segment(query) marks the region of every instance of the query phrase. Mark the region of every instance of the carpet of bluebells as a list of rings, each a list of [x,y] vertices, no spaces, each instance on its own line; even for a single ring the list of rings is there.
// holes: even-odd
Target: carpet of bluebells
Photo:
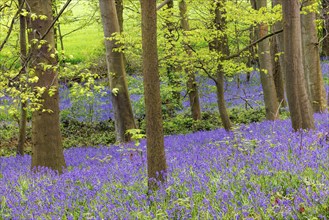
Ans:
[[[107,89],[101,93],[94,92],[95,96],[87,97],[83,93],[80,98],[70,96],[70,90],[64,85],[60,90],[61,100],[60,106],[61,110],[67,112],[67,117],[81,121],[88,121],[92,122],[99,121],[106,121],[112,118],[113,120],[113,110],[111,102],[111,92]],[[259,108],[263,106],[263,94],[262,87],[260,84],[259,74],[256,70],[250,73],[250,81],[247,81],[247,77],[245,73],[231,78],[225,82],[225,99],[228,108],[238,107],[247,109],[254,108]],[[201,109],[203,111],[217,112],[218,110],[215,84],[210,78],[200,77],[198,80],[200,97]],[[139,76],[130,77],[129,83],[130,95],[133,107],[134,114],[137,118],[144,114],[143,91],[142,78]],[[321,65],[324,78],[326,85],[326,91],[329,92],[329,57],[323,60]],[[186,91],[182,91],[183,101],[183,108],[188,112],[190,105]],[[239,84],[237,82],[239,77]],[[162,91],[166,89],[163,87]]]
[[[111,99],[111,94],[110,90],[106,89],[101,93],[93,92],[94,96],[86,97],[84,93],[80,98],[72,97],[72,92],[65,84],[60,89],[61,100],[60,105],[60,110],[67,112],[66,117],[80,121],[87,121],[91,122],[100,121],[106,121],[114,117]],[[249,108],[257,108],[263,106],[263,95],[262,88],[259,82],[259,74],[257,71],[253,71],[250,75],[250,81],[247,81],[245,73],[237,77],[232,77],[229,81],[225,83],[225,96],[228,108],[236,107]],[[198,80],[200,97],[201,109],[203,111],[218,112],[215,82],[208,78],[200,77]],[[130,78],[130,97],[133,105],[134,115],[138,118],[144,113],[142,76],[135,76]],[[182,109],[188,110],[190,106],[189,100],[185,90],[182,91],[183,102]],[[164,90],[166,85],[160,85],[163,86],[162,92]],[[237,78],[239,78],[240,83],[237,83]],[[328,73],[329,71],[329,64],[328,66]]]
[[[0,157],[0,219],[312,219],[329,219],[329,113],[315,115],[316,129],[312,131],[292,132],[290,119],[271,122],[267,121],[238,126],[230,133],[222,129],[183,135],[174,135],[165,137],[165,145],[168,168],[168,181],[156,192],[147,192],[146,143],[143,139],[138,147],[133,143],[122,145],[71,148],[64,151],[68,169],[60,176],[46,168],[43,172],[35,173],[30,171],[30,155],[11,157]],[[112,117],[109,93],[105,91],[105,95],[93,97],[89,100],[83,95],[84,102],[78,101],[74,103],[66,88],[61,88],[61,108],[69,116],[85,122],[88,112],[90,120],[107,120]],[[226,99],[228,106],[255,107],[261,105],[263,97],[260,84],[252,81],[248,83],[242,78],[242,82],[238,88],[235,82],[228,82],[226,92]],[[210,87],[200,86],[201,102],[204,110],[216,110],[213,85],[207,80],[202,82]],[[329,63],[322,63],[325,79],[329,81]],[[136,93],[132,95],[133,105],[137,103],[141,96]],[[90,111],[78,114],[81,107]],[[257,78],[257,74],[253,72],[252,79]],[[188,101],[183,105],[188,108]]]
[[[329,114],[317,114],[315,131],[293,133],[290,120],[256,123],[243,125],[229,133],[222,129],[185,135],[166,136],[165,142],[168,166],[168,182],[155,193],[147,193],[145,141],[141,141],[141,145],[137,147],[132,143],[125,146],[110,146],[75,148],[64,150],[68,168],[61,176],[49,171],[35,174],[29,170],[31,160],[30,156],[0,158],[0,219],[202,219],[245,219],[292,218],[297,219],[314,217],[325,219],[329,217]]]

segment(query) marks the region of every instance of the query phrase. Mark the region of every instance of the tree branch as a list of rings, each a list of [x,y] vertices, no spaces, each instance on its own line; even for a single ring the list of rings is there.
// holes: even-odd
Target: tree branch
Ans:
[[[82,29],[92,23],[93,19],[94,18],[97,11],[95,10],[91,17],[83,24],[79,27],[66,33],[62,35],[62,39],[63,38],[77,31]]]
[[[216,77],[215,79],[211,74],[210,72],[209,74],[209,72],[203,65],[202,61],[198,60],[198,61],[200,65],[201,66],[194,66],[198,69],[200,69],[204,71],[208,77],[214,81],[216,85],[218,84],[217,79],[216,81]]]
[[[236,53],[223,58],[225,60],[227,60],[238,57],[241,53],[247,50],[255,45],[268,38],[275,35],[280,33],[283,32],[283,29],[280,29],[280,30],[273,32],[259,39],[258,39],[247,46]]]
[[[0,12],[6,8],[9,7],[11,7],[13,1],[11,1],[10,4],[8,4],[6,3],[0,6]]]
[[[68,6],[72,0],[67,0],[67,1],[60,11],[59,11],[58,15],[54,18],[52,23],[51,24],[48,28],[46,32],[42,35],[41,40],[45,38],[47,34],[48,34],[55,24],[59,18],[63,13]]]
[[[11,22],[9,29],[6,36],[4,40],[0,46],[0,51],[1,51],[7,42],[10,36],[13,29],[14,24],[17,17],[21,12],[22,8],[23,9],[25,2],[25,0],[23,0],[18,9],[16,13],[12,19]]]
[[[216,77],[215,79],[204,66],[202,61],[199,58],[198,61],[200,65],[201,66],[194,66],[197,68],[203,70],[210,79],[212,79],[217,85],[217,82]],[[192,51],[196,54],[198,55],[197,51],[192,47],[188,44],[185,44],[185,46],[186,46]]]
[[[156,8],[157,12],[159,10],[171,1],[172,0],[164,0],[163,2],[159,4]]]
[[[64,11],[68,6],[72,0],[67,0],[67,1],[56,17],[55,17],[53,21],[46,31],[41,37],[40,39],[44,39],[45,37],[50,31]],[[11,79],[9,80],[11,81],[15,81],[24,71],[28,63],[31,60],[32,56],[32,55],[31,50],[25,60],[24,65],[23,63],[22,67],[17,75]],[[25,0],[24,1],[25,3]]]

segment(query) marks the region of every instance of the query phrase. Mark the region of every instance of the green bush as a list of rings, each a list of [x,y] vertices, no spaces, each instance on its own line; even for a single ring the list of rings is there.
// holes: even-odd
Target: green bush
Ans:
[[[259,122],[265,120],[265,108],[263,107],[259,108],[250,109],[238,108],[233,108],[229,109],[229,112],[230,118],[233,124],[246,124],[254,122]]]
[[[73,120],[63,119],[61,125],[62,134],[63,138],[63,144],[64,148],[67,148],[77,146],[90,146],[103,145],[107,145],[115,143],[115,132],[114,121],[110,120],[111,121],[93,123],[79,122],[81,121]]]

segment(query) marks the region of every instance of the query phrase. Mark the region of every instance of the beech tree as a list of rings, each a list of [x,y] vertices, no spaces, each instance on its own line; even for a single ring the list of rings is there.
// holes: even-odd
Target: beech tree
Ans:
[[[177,27],[178,22],[176,22],[176,17],[174,11],[174,0],[168,0],[163,3],[166,3],[165,6],[157,7],[158,12],[161,16],[163,23],[162,27],[160,27],[163,31],[164,40],[163,53],[162,62],[160,65],[164,67],[164,75],[168,85],[168,91],[169,91],[167,100],[163,100],[166,104],[167,109],[166,112],[170,115],[168,116],[173,116],[175,112],[175,107],[181,107],[181,91],[182,89],[178,65],[176,61],[175,57],[177,50],[177,40],[175,35],[177,35]],[[161,8],[161,12],[159,11]]]
[[[163,125],[162,116],[160,90],[160,86],[158,64],[157,41],[157,24],[156,5],[156,1],[141,0],[142,24],[142,37],[143,77],[145,103],[146,123],[147,153],[148,181],[149,189],[155,189],[158,182],[164,182],[166,179],[166,160],[164,146]]]
[[[272,59],[273,75],[277,96],[278,101],[280,105],[281,106],[286,106],[285,96],[284,81],[284,69],[285,71],[284,64],[283,43],[283,33],[279,33],[272,37],[271,49]],[[282,29],[282,20],[277,22],[273,25],[272,29],[274,32]],[[272,8],[277,7],[275,6],[281,5],[282,0],[272,0]],[[282,15],[282,11],[281,9],[281,13]]]
[[[226,26],[225,14],[226,12],[224,6],[225,0],[221,0],[219,1],[215,1],[215,8],[214,12],[215,14],[214,25],[218,35],[214,38],[213,42],[211,42],[209,46],[211,50],[215,50],[219,54],[222,56],[229,56],[229,49],[228,40],[227,36],[225,32]],[[217,103],[221,119],[224,127],[227,131],[231,130],[232,125],[227,111],[224,95],[224,83],[225,73],[221,62],[222,58],[218,57],[219,61],[216,70],[216,74],[214,79],[216,86]]]
[[[266,112],[266,119],[270,120],[274,120],[278,118],[278,111],[279,106],[277,100],[277,96],[274,82],[273,73],[272,59],[270,51],[270,39],[266,39],[259,42],[258,47],[259,65],[260,73],[262,88],[263,88],[265,108]],[[257,31],[258,35],[258,38],[262,38],[268,34],[268,25],[264,23],[260,23]],[[256,0],[256,10],[267,7],[267,0]]]
[[[185,67],[185,71],[187,75],[188,79],[187,80],[187,91],[189,96],[189,100],[191,109],[192,118],[195,120],[200,120],[201,118],[201,112],[199,96],[198,87],[197,83],[195,79],[195,75],[194,71],[192,67],[193,64],[190,62],[188,67]],[[186,32],[190,31],[189,23],[188,19],[187,10],[187,5],[185,0],[181,0],[179,3],[180,16],[181,20],[181,27],[183,31],[183,35],[186,36]],[[192,53],[191,48],[189,48],[186,42],[183,42],[183,45],[188,57],[192,58]]]
[[[329,0],[321,0],[322,4],[322,9],[323,27],[323,31],[322,35],[323,39],[322,44],[322,55],[325,56],[329,56]]]
[[[42,106],[36,106],[33,113],[32,118],[32,168],[37,168],[41,166],[50,168],[61,173],[66,166],[64,158],[60,128],[59,117],[59,105],[58,82],[58,73],[56,69],[57,62],[54,49],[54,34],[52,26],[53,19],[52,12],[52,0],[26,0],[30,10],[30,16],[31,30],[29,36],[29,40],[31,47],[30,72],[38,77],[38,81],[33,86],[36,96],[40,96]]]
[[[105,39],[106,52],[108,71],[108,75],[110,83],[110,88],[112,92],[112,97],[111,99],[113,104],[115,120],[115,127],[117,135],[117,141],[122,142],[130,141],[130,135],[127,134],[127,130],[136,128],[127,85],[125,67],[124,63],[123,54],[120,50],[120,45],[116,39],[114,35],[120,33],[120,28],[115,4],[115,0],[101,0],[99,1]]]
[[[320,61],[320,55],[318,38],[317,34],[316,19],[316,14],[312,6],[316,6],[317,2],[316,0],[305,0],[303,3],[304,10],[301,16],[302,38],[303,54],[303,58],[304,70],[307,88],[308,93],[314,112],[324,112],[326,108],[326,95],[322,73]]]
[[[20,59],[22,67],[22,77],[26,77],[27,71],[26,61],[27,57],[27,41],[26,30],[27,32],[26,25],[26,17],[21,14],[19,17],[20,23],[19,21],[20,27],[19,33],[20,53]],[[17,149],[17,154],[23,155],[24,153],[24,146],[26,139],[27,114],[26,106],[27,107],[26,101],[21,99],[21,109],[20,114],[19,129],[19,133]],[[25,4],[24,0],[19,0],[19,4]]]
[[[284,40],[284,51],[285,69],[286,89],[288,101],[288,104],[291,116],[292,126],[294,130],[305,129],[314,129],[314,123],[313,112],[307,92],[303,64],[302,49],[302,45],[300,13],[300,0],[291,0],[289,1],[282,1],[283,14]]]
[[[117,13],[118,21],[120,29],[120,32],[124,31],[123,30],[123,11],[124,9],[123,4],[123,0],[115,0],[116,11]]]

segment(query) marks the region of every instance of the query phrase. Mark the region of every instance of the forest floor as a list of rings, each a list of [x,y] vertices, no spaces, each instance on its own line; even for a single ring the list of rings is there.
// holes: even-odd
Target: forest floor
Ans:
[[[133,143],[122,145],[71,148],[64,151],[67,166],[67,170],[60,176],[48,170],[37,174],[30,171],[31,158],[29,155],[14,157],[0,157],[0,219],[136,219],[287,219],[308,219],[312,218],[325,219],[329,214],[329,131],[329,114],[316,114],[316,129],[312,131],[293,132],[290,120],[267,121],[242,125],[231,132],[227,132],[223,129],[204,131],[183,135],[173,135],[165,137],[165,148],[168,166],[168,182],[156,193],[147,193],[146,148],[144,139],[138,147]]]

